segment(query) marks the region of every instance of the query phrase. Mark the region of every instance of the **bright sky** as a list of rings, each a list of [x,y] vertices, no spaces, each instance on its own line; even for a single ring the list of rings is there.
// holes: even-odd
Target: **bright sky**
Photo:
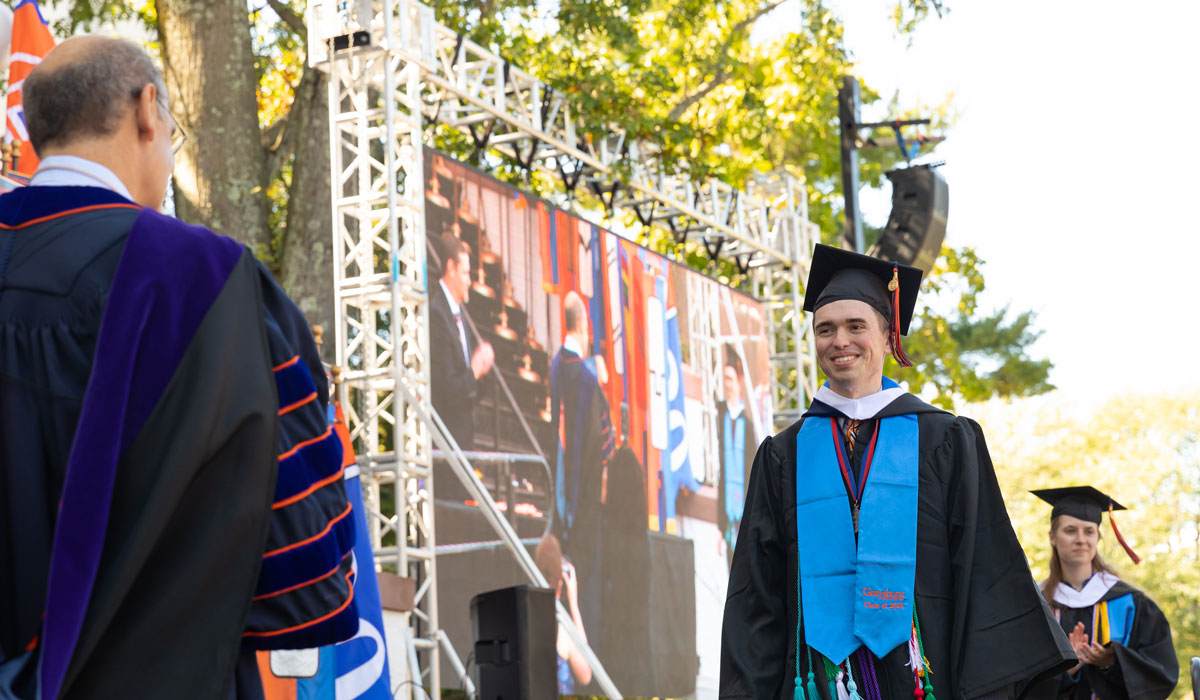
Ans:
[[[1200,3],[1154,0],[1134,4],[1104,0],[1012,0],[1003,3],[949,0],[950,14],[922,25],[908,49],[906,39],[895,38],[888,0],[830,0],[846,27],[845,41],[859,63],[858,74],[886,98],[899,89],[902,105],[939,104],[950,91],[960,118],[934,153],[950,186],[949,245],[975,247],[986,261],[989,304],[1036,311],[1043,334],[1033,351],[1054,361],[1053,379],[1063,398],[1091,402],[1123,391],[1158,392],[1200,388],[1200,226],[1194,208],[1200,163],[1200,129],[1190,121],[1200,115],[1200,95],[1194,82],[1200,66],[1200,44],[1194,37],[1200,22]],[[889,191],[863,197],[864,218],[877,226],[885,222],[890,205]],[[799,6],[790,1],[759,23],[784,29],[799,22]],[[866,121],[881,120],[889,115],[864,111]]]

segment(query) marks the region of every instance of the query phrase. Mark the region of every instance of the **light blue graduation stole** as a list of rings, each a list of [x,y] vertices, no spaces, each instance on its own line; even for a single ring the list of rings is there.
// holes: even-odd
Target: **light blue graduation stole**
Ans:
[[[909,639],[912,630],[918,484],[918,423],[916,414],[882,418],[862,463],[862,486],[857,483],[844,453],[836,419],[825,417],[806,417],[797,437],[796,510],[802,612],[808,646],[838,664],[863,645],[880,658]],[[847,484],[861,497],[857,548],[847,493]]]
[[[725,501],[723,505],[727,519],[731,522],[740,521],[744,510],[745,456],[745,408],[742,414],[734,420],[726,411],[723,423],[723,436],[724,440],[723,463],[725,478]]]

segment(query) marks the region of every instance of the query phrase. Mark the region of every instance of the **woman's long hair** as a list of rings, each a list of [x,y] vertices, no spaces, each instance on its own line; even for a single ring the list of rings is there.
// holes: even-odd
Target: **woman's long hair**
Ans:
[[[1058,607],[1054,601],[1054,594],[1058,586],[1063,580],[1061,564],[1057,550],[1052,544],[1048,578],[1040,586],[1042,595],[1052,608]],[[1106,572],[1114,575],[1118,575],[1116,570],[1102,557],[1097,549],[1092,561],[1092,572]],[[1052,539],[1061,524],[1062,515],[1052,519],[1050,533]]]

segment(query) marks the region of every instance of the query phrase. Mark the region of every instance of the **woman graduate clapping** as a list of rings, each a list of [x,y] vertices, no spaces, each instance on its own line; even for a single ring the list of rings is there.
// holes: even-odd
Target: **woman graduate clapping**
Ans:
[[[1113,511],[1125,508],[1090,485],[1042,490],[1031,492],[1053,506],[1050,531],[1051,553],[1049,578],[1039,586],[1071,642],[1081,664],[1062,676],[1056,698],[1076,700],[1163,700],[1170,695],[1176,684],[1179,672],[1168,622],[1159,608],[1146,594],[1122,581],[1097,551],[1103,512],[1108,511],[1115,536],[1136,565],[1140,560],[1124,540],[1112,519]]]

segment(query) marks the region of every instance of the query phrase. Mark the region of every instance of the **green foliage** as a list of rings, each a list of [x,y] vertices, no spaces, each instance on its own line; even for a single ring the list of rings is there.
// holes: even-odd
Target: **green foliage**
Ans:
[[[957,301],[949,311],[941,311],[936,303],[915,319],[903,344],[906,354],[916,367],[909,369],[896,368],[889,376],[908,383],[910,391],[923,395],[929,389],[936,390],[935,404],[950,410],[958,401],[977,402],[996,397],[1021,397],[1044,393],[1055,388],[1048,381],[1051,361],[1029,357],[1027,349],[1041,334],[1033,328],[1034,314],[1028,310],[1011,318],[1007,307],[991,313],[981,313],[978,307],[979,295],[984,291],[983,262],[973,249],[944,247],[933,272],[923,283],[922,294],[927,301]]]
[[[895,23],[896,29],[899,34],[911,36],[919,24],[929,18],[931,12],[940,18],[950,10],[942,0],[899,0],[893,6],[892,17]]]
[[[510,59],[572,97],[586,124],[616,126],[652,145],[665,166],[699,177],[715,176],[739,187],[754,173],[785,169],[806,179],[810,219],[819,226],[827,243],[837,242],[841,234],[842,199],[837,94],[842,76],[853,72],[852,58],[844,43],[842,21],[819,0],[802,1],[802,20],[788,33],[759,45],[749,40],[753,26],[779,4],[778,0],[627,0],[602,3],[562,0],[556,14],[540,17],[537,6],[521,2],[460,3],[441,0],[434,5],[440,20]],[[928,387],[942,406],[997,396],[1023,396],[1048,391],[1049,360],[1028,358],[1027,348],[1037,337],[1031,313],[979,313],[976,299],[984,287],[980,259],[972,250],[948,250],[924,292],[954,310],[947,314],[925,313],[908,344],[917,369],[897,372],[917,393]],[[710,261],[699,241],[678,242],[667,230],[641,230],[640,243],[733,284],[742,281],[731,261]],[[881,187],[885,173],[901,161],[896,149],[864,149],[859,167],[864,187]],[[886,108],[896,118],[932,116],[930,135],[941,135],[954,119],[949,100],[936,108],[917,104],[906,110],[894,94]],[[906,0],[898,6],[897,30],[908,32],[933,13],[939,16],[946,10],[941,0]],[[438,145],[451,153],[472,153],[474,148],[460,134],[446,135]],[[499,162],[499,176],[523,187],[534,185],[510,164]],[[864,105],[882,101],[879,93],[863,84]],[[556,183],[543,181],[539,194],[548,195]],[[639,230],[630,217],[615,223]]]
[[[984,427],[1010,516],[1037,578],[1048,576],[1050,508],[1026,492],[1033,489],[1090,483],[1130,508],[1117,516],[1122,534],[1143,559],[1142,565],[1133,565],[1116,541],[1108,524],[1103,525],[1100,551],[1107,561],[1117,566],[1123,579],[1147,592],[1162,609],[1171,625],[1182,677],[1172,697],[1177,700],[1191,693],[1186,669],[1189,658],[1200,654],[1200,547],[1200,395],[1119,397],[1093,411],[1073,410],[1071,406],[1045,405],[1039,400],[981,406],[977,416]]]
[[[820,0],[801,0],[798,14],[771,13],[783,0],[561,0],[557,5],[529,0],[434,0],[432,4],[441,22],[502,55],[571,97],[573,109],[599,134],[618,127],[653,148],[665,167],[699,178],[713,176],[739,187],[755,173],[784,169],[806,181],[810,217],[830,244],[841,236],[842,205],[837,94],[842,76],[855,70],[840,18]],[[915,391],[930,390],[942,406],[994,396],[1021,396],[1048,391],[1049,360],[1028,358],[1027,349],[1037,336],[1031,313],[979,313],[976,299],[985,286],[978,257],[972,250],[948,250],[925,286],[925,298],[949,313],[927,312],[916,324],[906,346],[919,367],[896,373]],[[286,141],[287,116],[304,69],[303,1],[269,0],[249,6],[259,78],[258,104],[265,145],[278,155],[268,159],[273,184],[268,187],[276,243],[282,242],[293,164]],[[529,172],[493,152],[480,152],[466,135],[449,127],[432,128],[434,145],[451,155],[487,169],[501,179],[554,200],[564,201],[560,183],[542,172]],[[710,261],[699,240],[677,242],[667,230],[643,230],[630,216],[611,222],[614,228],[638,232],[641,243],[734,285],[744,281],[729,260]],[[70,4],[70,28],[85,28],[110,19],[140,17],[152,25],[154,5],[150,0],[57,0]],[[895,94],[886,102],[886,112],[894,117],[933,116],[934,125],[926,134],[941,135],[955,119],[948,100],[940,106],[904,105]],[[863,149],[859,174],[864,187],[877,187],[901,158],[894,148]],[[944,0],[898,0],[895,11],[897,31],[910,34],[919,23],[946,11]],[[751,42],[751,32],[762,19],[795,22],[788,30],[765,42]],[[581,190],[571,195],[581,207],[601,210],[600,202]],[[869,85],[861,86],[865,106],[882,102],[880,94]]]
[[[90,32],[117,22],[136,20],[141,22],[150,30],[154,25],[154,5],[152,0],[50,0],[49,4],[55,7],[62,5],[67,6],[67,15],[54,23],[52,30],[56,37],[67,37],[81,31]]]

